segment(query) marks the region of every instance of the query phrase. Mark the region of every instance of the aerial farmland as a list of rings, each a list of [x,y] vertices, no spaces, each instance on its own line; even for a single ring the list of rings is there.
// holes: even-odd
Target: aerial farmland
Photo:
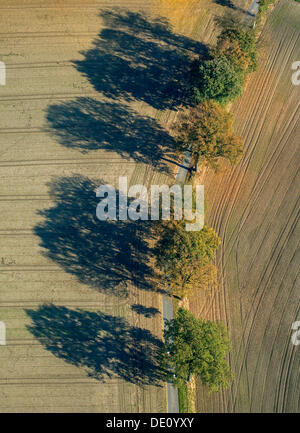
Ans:
[[[221,321],[229,332],[230,349],[227,360],[233,375],[229,387],[211,393],[196,374],[187,386],[190,403],[184,406],[179,388],[179,411],[203,412],[299,412],[299,346],[291,342],[292,326],[299,320],[299,117],[300,86],[292,80],[293,63],[300,61],[300,4],[293,0],[279,0],[264,14],[256,31],[258,68],[249,74],[242,92],[227,108],[233,116],[234,130],[243,141],[243,153],[235,165],[222,160],[218,170],[199,162],[193,181],[205,186],[205,223],[214,229],[221,241],[213,265],[219,270],[215,290],[192,291],[185,298],[169,297],[156,279],[155,250],[147,221],[100,221],[95,217],[98,200],[95,193],[100,185],[108,184],[117,188],[120,177],[127,179],[129,185],[151,185],[174,184],[178,170],[186,170],[176,149],[173,125],[188,106],[185,82],[197,57],[204,58],[217,42],[220,29],[216,22],[234,11],[236,19],[243,20],[251,2],[243,0],[2,0],[0,5],[0,60],[5,66],[5,82],[0,85],[0,321],[5,326],[5,341],[0,342],[0,413],[50,413],[50,412],[164,413],[176,408],[178,396],[161,366],[166,298],[175,317],[178,306],[184,306],[200,321]],[[171,406],[170,397],[175,398],[175,406]]]

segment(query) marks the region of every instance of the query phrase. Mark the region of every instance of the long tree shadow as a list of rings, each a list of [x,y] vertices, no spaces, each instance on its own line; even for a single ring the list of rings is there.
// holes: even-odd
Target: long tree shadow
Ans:
[[[145,290],[154,290],[153,270],[149,263],[152,255],[152,251],[146,239],[150,238],[150,231],[151,221],[115,221],[109,220],[101,221],[96,218],[96,207],[100,200],[96,198],[96,189],[102,184],[80,175],[58,178],[49,184],[50,194],[54,201],[54,206],[38,212],[44,219],[34,228],[35,234],[41,238],[41,245],[45,250],[43,254],[56,262],[67,272],[76,276],[79,281],[97,290],[120,296],[128,296],[128,283],[132,283]]]
[[[165,379],[165,372],[161,366],[162,342],[147,330],[131,326],[123,319],[99,312],[91,312],[80,309],[73,310],[62,306],[56,306],[52,304],[44,304],[36,310],[26,310],[27,315],[31,318],[32,324],[27,326],[28,330],[37,338],[44,347],[58,357],[78,367],[84,368],[90,377],[103,381],[107,378],[119,377],[129,382],[141,385],[161,385],[160,382]]]
[[[236,11],[240,14],[235,16],[240,18],[241,19],[243,15],[248,11],[243,8],[242,8],[234,2],[231,0],[214,0],[216,4],[218,4],[224,7],[226,7],[230,9],[232,11]],[[249,15],[254,16],[253,14],[249,13]],[[237,17],[238,21],[240,20]]]
[[[180,105],[184,106],[190,104],[189,85],[189,71],[194,57],[200,55],[204,56],[208,53],[206,46],[201,43],[184,36],[174,33],[165,19],[161,18],[151,18],[142,14],[120,9],[102,11],[100,15],[105,27],[93,43],[93,47],[87,51],[81,52],[84,56],[83,60],[73,62],[77,69],[86,76],[97,91],[101,92],[107,97],[114,99],[122,98],[127,101],[136,100],[144,101],[156,109],[175,109]]]
[[[64,146],[79,149],[83,152],[100,149],[118,152],[123,158],[132,158],[137,161],[153,165],[159,170],[169,172],[168,165],[161,159],[165,157],[174,158],[174,139],[153,119],[147,116],[142,116],[126,105],[119,103],[98,101],[87,97],[80,97],[75,100],[53,105],[47,109],[47,120],[55,134]]]

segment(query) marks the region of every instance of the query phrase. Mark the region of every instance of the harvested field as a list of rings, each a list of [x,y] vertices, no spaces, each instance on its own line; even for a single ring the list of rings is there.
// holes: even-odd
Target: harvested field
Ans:
[[[245,140],[245,151],[241,162],[232,170],[226,168],[217,175],[205,169],[200,176],[200,182],[204,182],[208,204],[207,220],[218,232],[223,240],[218,260],[222,279],[220,290],[215,296],[208,298],[194,298],[190,300],[190,309],[199,316],[225,322],[229,328],[232,344],[230,363],[235,375],[235,380],[230,390],[216,395],[207,393],[198,383],[197,402],[197,411],[205,412],[299,412],[300,383],[299,378],[300,351],[291,343],[292,323],[299,319],[300,292],[299,287],[299,157],[300,126],[299,111],[300,86],[293,86],[291,80],[291,64],[300,57],[300,5],[293,1],[280,0],[267,22],[259,41],[261,56],[258,72],[253,74],[243,95],[232,107],[236,120],[236,130]]]
[[[133,98],[130,104],[118,97],[110,99],[95,87],[91,77],[79,71],[75,63],[84,61],[95,40],[108,44],[104,31],[118,32],[101,13],[106,7],[124,6],[124,2],[63,0],[36,1],[2,0],[1,7],[0,60],[7,64],[7,84],[0,87],[0,171],[1,181],[0,204],[1,225],[0,230],[0,320],[6,323],[7,345],[0,348],[0,412],[164,412],[166,408],[166,388],[157,374],[155,356],[162,337],[161,296],[152,288],[141,287],[141,276],[147,271],[148,251],[133,226],[127,226],[122,230],[106,226],[95,219],[96,200],[95,190],[102,182],[116,184],[119,176],[127,176],[129,183],[169,182],[171,178],[152,164],[156,156],[151,154],[160,138],[170,139],[155,120],[153,108]],[[126,5],[132,15],[126,26],[139,35],[133,19],[140,3],[127,1]],[[152,1],[144,1],[141,12],[151,13],[154,9]],[[128,262],[130,251],[139,245],[135,258]],[[98,69],[104,60],[99,49]],[[100,125],[94,136],[95,126]]]
[[[229,3],[243,14],[249,2],[202,1],[193,8],[186,1],[160,0],[131,1],[85,0],[43,0],[1,0],[0,60],[7,65],[7,85],[0,87],[0,167],[1,179],[0,202],[1,213],[0,242],[0,318],[7,326],[7,345],[0,348],[0,412],[164,412],[167,408],[165,387],[154,386],[156,375],[155,364],[145,368],[142,349],[151,354],[161,339],[161,295],[141,286],[141,274],[145,275],[150,254],[131,225],[121,232],[99,228],[90,216],[95,208],[95,188],[101,182],[116,184],[119,176],[128,176],[129,183],[159,184],[172,182],[171,174],[173,167],[160,160],[165,148],[157,148],[157,143],[168,145],[171,138],[160,127],[173,119],[180,101],[181,81],[188,65],[186,53],[192,54],[204,44],[214,43],[217,32],[212,18],[227,11]],[[231,390],[218,396],[209,396],[199,385],[197,404],[198,411],[298,411],[299,381],[299,352],[290,343],[291,323],[299,318],[299,294],[294,287],[296,283],[296,157],[299,88],[291,87],[290,64],[299,58],[299,4],[282,0],[261,37],[265,57],[243,96],[234,107],[237,131],[246,138],[246,152],[243,160],[235,170],[217,175],[203,173],[209,208],[208,222],[218,230],[224,241],[219,258],[224,282],[217,296],[189,302],[193,311],[204,317],[223,320],[228,325],[233,343],[230,362],[237,378]],[[139,253],[127,267],[128,238],[132,247],[139,242]],[[151,17],[165,16],[172,27],[160,26]],[[97,347],[90,343],[96,334],[104,336]],[[106,13],[113,7],[126,7],[127,12]],[[171,84],[167,80],[174,73],[175,79]],[[98,351],[95,358],[89,356],[92,351]],[[96,123],[102,125],[94,134]]]

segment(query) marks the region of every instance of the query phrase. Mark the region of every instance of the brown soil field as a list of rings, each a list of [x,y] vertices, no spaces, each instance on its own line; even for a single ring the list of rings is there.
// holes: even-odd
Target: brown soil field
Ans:
[[[172,167],[160,159],[171,138],[160,126],[173,120],[181,99],[181,81],[185,73],[189,54],[202,50],[195,42],[214,43],[217,32],[213,19],[228,10],[223,1],[151,0],[48,0],[47,5],[41,0],[1,0],[0,60],[7,64],[7,84],[0,87],[0,220],[0,321],[6,322],[7,346],[0,346],[0,412],[166,412],[166,389],[147,357],[157,346],[162,336],[161,295],[141,283],[149,269],[147,265],[151,253],[143,243],[138,232],[130,225],[120,232],[114,227],[99,226],[91,216],[96,206],[95,189],[102,182],[116,184],[119,176],[128,176],[130,184],[172,183]],[[251,79],[243,97],[234,106],[237,130],[246,140],[244,158],[234,170],[214,175],[206,171],[201,174],[206,190],[209,223],[218,230],[224,241],[219,256],[222,284],[216,296],[190,300],[191,309],[202,317],[220,319],[228,325],[232,341],[231,364],[236,376],[232,389],[219,395],[208,395],[198,383],[197,411],[290,411],[297,410],[299,351],[290,344],[291,324],[297,317],[299,294],[294,287],[296,283],[296,153],[299,91],[290,81],[291,63],[299,58],[299,4],[281,0],[261,38],[264,55],[259,70]],[[235,1],[235,8],[243,14],[250,1]],[[90,343],[101,334],[98,347]],[[134,249],[130,264],[127,259]]]
[[[129,33],[135,33],[137,42],[144,31],[134,19],[136,12],[149,13],[156,9],[152,2],[127,1],[125,15],[117,12],[112,16],[100,14],[105,8],[124,6],[124,1],[49,0],[45,1],[2,0],[0,7],[0,59],[6,63],[7,85],[0,88],[0,177],[0,220],[0,320],[6,323],[7,345],[0,347],[0,412],[166,412],[166,389],[148,358],[160,343],[162,335],[161,296],[152,289],[141,288],[139,280],[147,270],[146,247],[142,244],[131,264],[126,259],[139,241],[139,233],[129,226],[119,233],[113,228],[98,223],[94,216],[96,207],[95,190],[102,182],[116,184],[119,176],[127,176],[129,183],[168,183],[172,178],[150,165],[153,141],[165,136],[152,115],[155,110],[142,101],[121,102],[122,96],[104,95],[75,64],[85,59],[94,42],[102,39],[106,53],[99,51],[95,71],[103,69],[105,55],[109,56],[109,36],[121,37],[117,27],[128,11],[132,14],[124,25]],[[97,119],[101,125],[95,137],[88,134]],[[109,71],[112,85],[118,85],[117,65],[115,71]],[[134,146],[144,146],[147,151],[138,155]],[[98,347],[93,343],[96,335],[101,335]],[[132,152],[126,152],[132,142]],[[141,27],[148,22],[141,20]]]
[[[217,175],[208,170],[201,170],[199,181],[205,185],[207,204],[207,220],[218,232],[222,239],[222,245],[218,257],[221,282],[219,291],[210,297],[194,297],[190,299],[190,309],[199,316],[224,322],[228,327],[232,343],[230,362],[235,378],[230,389],[218,394],[209,394],[198,382],[197,393],[197,412],[299,412],[300,383],[299,378],[300,353],[298,347],[291,343],[292,323],[299,319],[300,294],[299,285],[299,146],[300,137],[299,106],[300,87],[291,83],[292,63],[300,58],[300,5],[292,1],[280,0],[267,21],[259,40],[260,58],[258,71],[252,75],[243,95],[232,107],[236,122],[236,132],[245,139],[245,150],[241,162],[232,170],[225,167]]]
[[[132,279],[126,262],[127,238],[133,237],[130,248],[134,247],[137,235],[131,228],[121,239],[113,233],[107,237],[103,247],[99,227],[88,218],[95,210],[94,193],[100,182],[116,184],[119,176],[127,176],[130,184],[172,183],[172,177],[155,164],[163,153],[157,151],[157,143],[167,143],[170,138],[159,126],[173,119],[180,94],[180,84],[188,59],[187,54],[197,50],[195,40],[207,41],[215,37],[213,17],[226,11],[223,6],[206,2],[200,5],[195,3],[153,0],[135,1],[83,0],[1,0],[0,60],[6,63],[7,83],[0,88],[0,174],[1,178],[0,201],[1,213],[0,242],[0,320],[6,323],[8,344],[0,349],[0,412],[7,412],[115,412],[164,412],[166,408],[166,387],[142,385],[125,373],[141,354],[132,346],[133,355],[118,366],[112,361],[119,356],[115,353],[96,359],[106,373],[100,381],[97,375],[99,368],[89,363],[87,354],[94,348],[88,344],[72,353],[83,336],[63,332],[64,328],[70,329],[80,320],[83,329],[88,329],[91,318],[97,321],[100,332],[106,323],[111,340],[116,336],[114,321],[122,316],[123,334],[140,332],[141,347],[146,344],[142,330],[152,332],[154,340],[162,337],[161,296],[152,290],[142,290],[136,276]],[[147,270],[146,250],[132,265],[143,273]],[[128,298],[119,296],[126,287],[128,291]],[[127,276],[127,284],[122,284],[122,274]],[[172,74],[177,74],[173,83],[169,83]],[[172,172],[176,166],[164,165]],[[118,278],[110,277],[112,269]]]

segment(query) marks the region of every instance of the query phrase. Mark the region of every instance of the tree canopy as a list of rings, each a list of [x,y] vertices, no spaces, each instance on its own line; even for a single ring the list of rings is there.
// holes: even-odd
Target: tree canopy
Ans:
[[[244,81],[244,77],[242,73],[238,71],[228,57],[224,55],[219,56],[199,63],[193,75],[194,98],[196,103],[211,99],[223,104],[236,99],[242,93]]]
[[[213,285],[216,277],[215,267],[210,263],[215,257],[216,251],[220,243],[220,239],[212,228],[205,226],[199,231],[186,231],[183,223],[170,222],[164,229],[156,245],[156,263],[161,271],[160,279],[172,294],[180,296],[184,296],[191,290],[205,288],[210,281]]]
[[[176,139],[177,148],[181,151],[190,150],[198,161],[207,163],[217,169],[219,158],[224,158],[230,161],[232,165],[236,163],[242,153],[242,139],[234,134],[232,115],[225,110],[215,102],[211,101],[205,101],[196,106],[191,108],[188,112],[183,113],[180,117],[174,128],[177,136]]]
[[[171,372],[175,372],[176,378],[175,382],[179,383],[188,380],[190,374],[195,374],[200,377],[203,384],[208,386],[211,391],[220,391],[221,388],[227,388],[233,376],[226,359],[230,346],[228,334],[224,325],[219,322],[204,321],[200,319],[195,318],[192,313],[182,308],[180,308],[173,320],[167,322],[164,334],[166,351],[171,355],[168,358],[168,365]]]
[[[217,47],[212,51],[215,57],[224,56],[228,58],[238,72],[242,71],[246,74],[256,70],[257,66],[257,56],[255,30],[251,29],[245,29],[235,26],[224,28],[218,37]]]
[[[217,20],[217,24],[221,27],[221,31],[218,37],[216,46],[210,50],[210,57],[204,61],[199,61],[193,71],[192,78],[194,98],[196,102],[212,99],[221,104],[225,104],[236,99],[242,92],[247,74],[257,69],[257,62],[256,34],[254,29],[243,25],[238,21],[232,17],[225,19]],[[269,2],[274,0],[265,0]]]

